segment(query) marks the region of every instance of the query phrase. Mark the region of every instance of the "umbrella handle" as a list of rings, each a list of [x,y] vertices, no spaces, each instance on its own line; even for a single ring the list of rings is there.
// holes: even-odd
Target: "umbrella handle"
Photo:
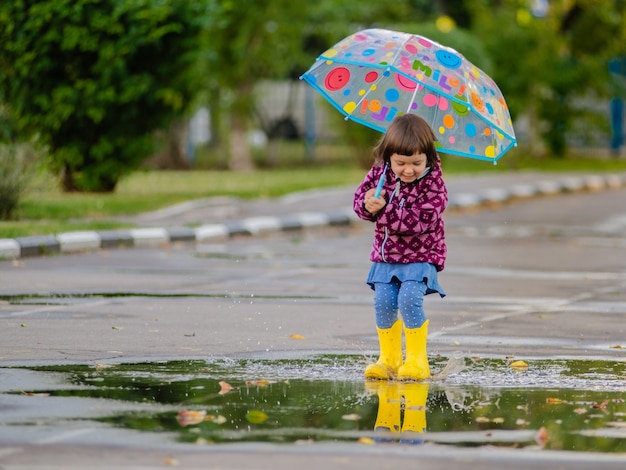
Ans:
[[[380,178],[377,185],[375,193],[375,198],[379,198],[384,185],[386,173],[387,171],[387,163],[384,168]]]

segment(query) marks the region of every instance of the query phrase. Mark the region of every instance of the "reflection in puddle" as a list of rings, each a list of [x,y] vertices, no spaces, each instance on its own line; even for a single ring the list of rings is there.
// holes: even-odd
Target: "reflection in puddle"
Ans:
[[[466,369],[441,381],[426,383],[364,382],[361,377],[365,359],[359,356],[338,356],[324,355],[292,360],[199,360],[130,364],[69,365],[27,368],[43,377],[55,376],[58,380],[37,381],[30,376],[29,391],[2,388],[3,393],[34,395],[44,400],[67,399],[100,398],[106,413],[91,417],[69,415],[65,419],[90,419],[114,427],[153,433],[169,433],[174,441],[196,443],[260,442],[297,443],[329,440],[377,445],[415,445],[425,443],[462,446],[538,447],[578,451],[626,452],[626,404],[624,400],[626,366],[625,362],[545,360],[528,361],[529,367],[521,371],[512,370],[506,361],[493,359],[466,360]],[[4,420],[0,417],[4,425],[37,426],[38,420],[22,419],[14,423]],[[432,369],[441,369],[446,361],[442,359]],[[129,404],[137,407],[129,412]]]

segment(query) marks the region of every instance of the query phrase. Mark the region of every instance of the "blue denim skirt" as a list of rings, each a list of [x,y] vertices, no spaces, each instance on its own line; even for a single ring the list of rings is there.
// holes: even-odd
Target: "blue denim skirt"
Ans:
[[[390,263],[376,262],[372,264],[366,283],[374,290],[374,283],[379,282],[390,283],[395,276],[400,282],[409,281],[414,281],[425,282],[427,287],[426,295],[434,293],[438,293],[443,298],[446,294],[438,281],[438,273],[434,265],[430,263],[421,262],[411,263]]]

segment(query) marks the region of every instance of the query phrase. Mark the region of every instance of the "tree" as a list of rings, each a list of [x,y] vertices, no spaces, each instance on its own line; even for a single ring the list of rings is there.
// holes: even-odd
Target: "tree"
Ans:
[[[210,52],[207,67],[207,101],[211,110],[212,134],[220,147],[218,151],[228,154],[229,168],[237,170],[250,170],[254,167],[246,141],[246,133],[253,121],[255,84],[262,80],[283,79],[296,80],[313,62],[318,55],[337,41],[360,28],[380,26],[384,22],[399,22],[418,15],[424,10],[433,11],[431,0],[398,0],[391,2],[355,2],[351,0],[322,0],[315,2],[298,2],[291,0],[208,0],[209,24],[207,29],[206,46]]]
[[[542,152],[538,144],[543,143],[552,155],[561,156],[567,152],[567,134],[582,115],[590,113],[585,102],[581,105],[579,99],[584,96],[596,98],[607,96],[609,83],[607,65],[610,58],[624,54],[625,28],[623,2],[611,0],[586,0],[550,2],[548,9],[539,16],[533,16],[527,5],[515,0],[470,2],[472,13],[472,29],[482,39],[494,61],[494,78],[504,93],[514,118],[523,115],[528,116],[530,142],[534,153]]]
[[[14,0],[0,4],[0,101],[4,101],[22,139],[36,133],[49,147],[52,167],[62,179],[63,188],[68,191],[113,191],[120,177],[137,167],[152,150],[152,132],[167,126],[172,119],[182,111],[198,89],[197,55],[200,51],[199,35],[203,27],[204,11],[194,2],[182,0]]]
[[[250,170],[254,168],[246,137],[254,112],[254,85],[264,79],[283,79],[290,76],[306,62],[305,55],[302,51],[302,30],[310,4],[291,0],[208,0],[209,19],[206,37],[206,46],[209,51],[206,74],[207,103],[211,110],[212,122],[223,152],[229,154],[229,167],[234,170]]]

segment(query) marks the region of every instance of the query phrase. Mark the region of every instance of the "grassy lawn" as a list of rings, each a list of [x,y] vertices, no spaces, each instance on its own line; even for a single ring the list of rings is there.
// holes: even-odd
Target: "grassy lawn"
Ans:
[[[21,236],[49,234],[77,230],[101,230],[124,227],[124,225],[114,220],[116,216],[133,215],[194,199],[228,195],[245,199],[268,197],[277,197],[290,193],[315,188],[352,185],[356,186],[366,173],[346,151],[344,157],[318,158],[312,162],[278,161],[275,168],[246,173],[212,170],[176,171],[138,171],[123,179],[114,194],[66,194],[57,189],[53,178],[48,175],[40,175],[21,202],[17,221],[0,221],[0,238],[12,238]],[[494,172],[530,169],[541,171],[626,172],[626,160],[622,159],[572,157],[567,159],[554,159],[538,160],[525,158],[515,149],[494,165],[488,162],[448,156],[443,157],[444,174],[460,174],[472,172]]]

